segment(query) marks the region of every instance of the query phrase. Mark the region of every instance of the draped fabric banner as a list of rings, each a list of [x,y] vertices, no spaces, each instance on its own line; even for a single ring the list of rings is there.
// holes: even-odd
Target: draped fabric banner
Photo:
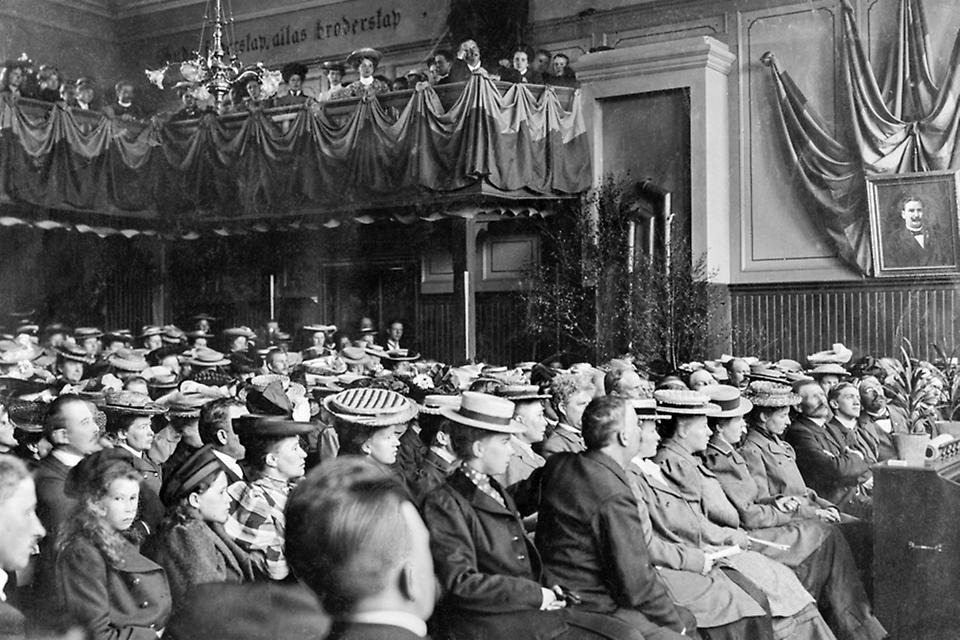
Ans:
[[[276,112],[254,111],[241,118],[206,115],[196,122],[162,124],[154,122],[141,129],[105,118],[90,120],[56,104],[50,111],[22,108],[19,103],[0,102],[0,196],[15,203],[140,218],[158,228],[174,224],[186,229],[244,220],[259,221],[293,215],[309,217],[314,224],[327,224],[347,210],[360,211],[406,204],[422,206],[424,217],[433,203],[475,194],[514,199],[572,197],[590,187],[590,158],[578,91],[567,111],[552,87],[537,96],[531,88],[515,84],[502,93],[492,81],[475,75],[447,110],[432,87],[413,92],[406,104],[385,107],[377,98],[359,100],[350,112],[338,117],[319,104],[278,117]]]
[[[849,111],[849,123],[842,123],[838,130],[851,132],[852,140],[836,139],[786,72],[781,70],[772,54],[765,54],[763,61],[770,67],[777,98],[778,123],[784,136],[791,162],[799,171],[805,188],[820,206],[817,215],[842,258],[868,276],[873,272],[865,175],[874,174],[904,173],[960,168],[960,151],[957,141],[960,118],[960,33],[955,42],[942,86],[937,87],[930,69],[929,44],[921,0],[900,0],[898,12],[898,36],[889,53],[883,77],[879,82],[861,41],[851,5],[843,0],[843,78]]]

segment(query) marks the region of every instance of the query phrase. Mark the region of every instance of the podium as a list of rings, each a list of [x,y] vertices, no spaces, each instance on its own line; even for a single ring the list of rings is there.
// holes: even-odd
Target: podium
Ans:
[[[960,483],[960,459],[953,459],[923,466],[899,466],[887,464],[874,466],[874,595],[875,613],[893,638],[909,638],[913,640],[960,638]]]

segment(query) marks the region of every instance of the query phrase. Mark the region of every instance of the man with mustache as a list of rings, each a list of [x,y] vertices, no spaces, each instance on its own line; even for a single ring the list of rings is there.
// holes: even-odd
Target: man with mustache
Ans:
[[[890,224],[892,229],[885,234],[883,246],[883,262],[885,267],[924,267],[953,264],[953,257],[948,255],[950,248],[949,236],[944,234],[931,220],[931,215],[925,211],[925,202],[919,195],[907,193],[897,201],[898,220]]]
[[[815,490],[818,495],[836,505],[841,511],[857,516],[868,515],[873,504],[868,492],[872,485],[872,477],[869,470],[869,462],[864,453],[837,436],[838,430],[829,429],[827,424],[831,417],[830,406],[821,386],[814,380],[804,380],[794,384],[794,392],[801,396],[799,412],[785,434],[786,439],[796,450],[797,464],[807,485]],[[859,414],[859,397],[855,407]]]

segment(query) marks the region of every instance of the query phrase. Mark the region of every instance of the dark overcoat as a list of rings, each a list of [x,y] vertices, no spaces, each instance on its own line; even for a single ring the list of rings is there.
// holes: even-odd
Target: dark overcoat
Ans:
[[[584,610],[602,613],[612,613],[622,610],[643,616],[650,624],[679,633],[685,628],[681,613],[669,598],[665,587],[651,564],[646,546],[640,543],[644,535],[637,504],[625,471],[615,460],[600,451],[589,451],[581,454],[557,454],[548,459],[543,471],[541,501],[536,535],[537,545],[543,558],[545,571],[549,584],[560,584],[578,593]]]
[[[204,521],[194,518],[160,531],[145,549],[146,554],[164,568],[175,605],[179,603],[192,586],[207,583],[241,583],[253,580],[253,571],[250,557],[224,534],[220,535]]]
[[[541,563],[537,550],[526,536],[522,522],[513,501],[494,480],[491,485],[503,495],[506,506],[502,506],[480,490],[461,472],[455,470],[445,483],[427,495],[423,505],[423,517],[430,531],[435,568],[443,590],[443,596],[432,620],[443,637],[459,640],[494,638],[584,638],[639,639],[639,635],[627,625],[613,618],[575,610],[539,611],[542,602]]]
[[[80,535],[69,541],[57,556],[56,564],[59,601],[64,612],[87,627],[95,640],[156,640],[158,630],[164,628],[171,610],[171,597],[164,570],[158,565],[142,555],[132,543],[123,541],[121,561],[115,565],[85,536]]]
[[[23,640],[25,637],[25,616],[18,610],[10,604],[6,602],[0,601],[0,640]]]
[[[786,439],[793,447],[796,453],[797,465],[807,485],[813,489],[823,498],[839,505],[847,501],[854,492],[860,479],[870,470],[866,461],[858,455],[846,449],[843,443],[836,440],[826,426],[821,427],[806,417],[800,417],[788,427],[785,435]]]

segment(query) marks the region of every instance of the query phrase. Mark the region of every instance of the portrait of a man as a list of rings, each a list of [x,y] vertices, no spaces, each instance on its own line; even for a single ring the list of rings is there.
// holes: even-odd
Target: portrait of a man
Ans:
[[[956,171],[872,177],[868,181],[870,196],[871,231],[874,236],[874,261],[877,275],[907,275],[914,270],[925,273],[938,272],[955,272],[958,267],[958,239]]]

